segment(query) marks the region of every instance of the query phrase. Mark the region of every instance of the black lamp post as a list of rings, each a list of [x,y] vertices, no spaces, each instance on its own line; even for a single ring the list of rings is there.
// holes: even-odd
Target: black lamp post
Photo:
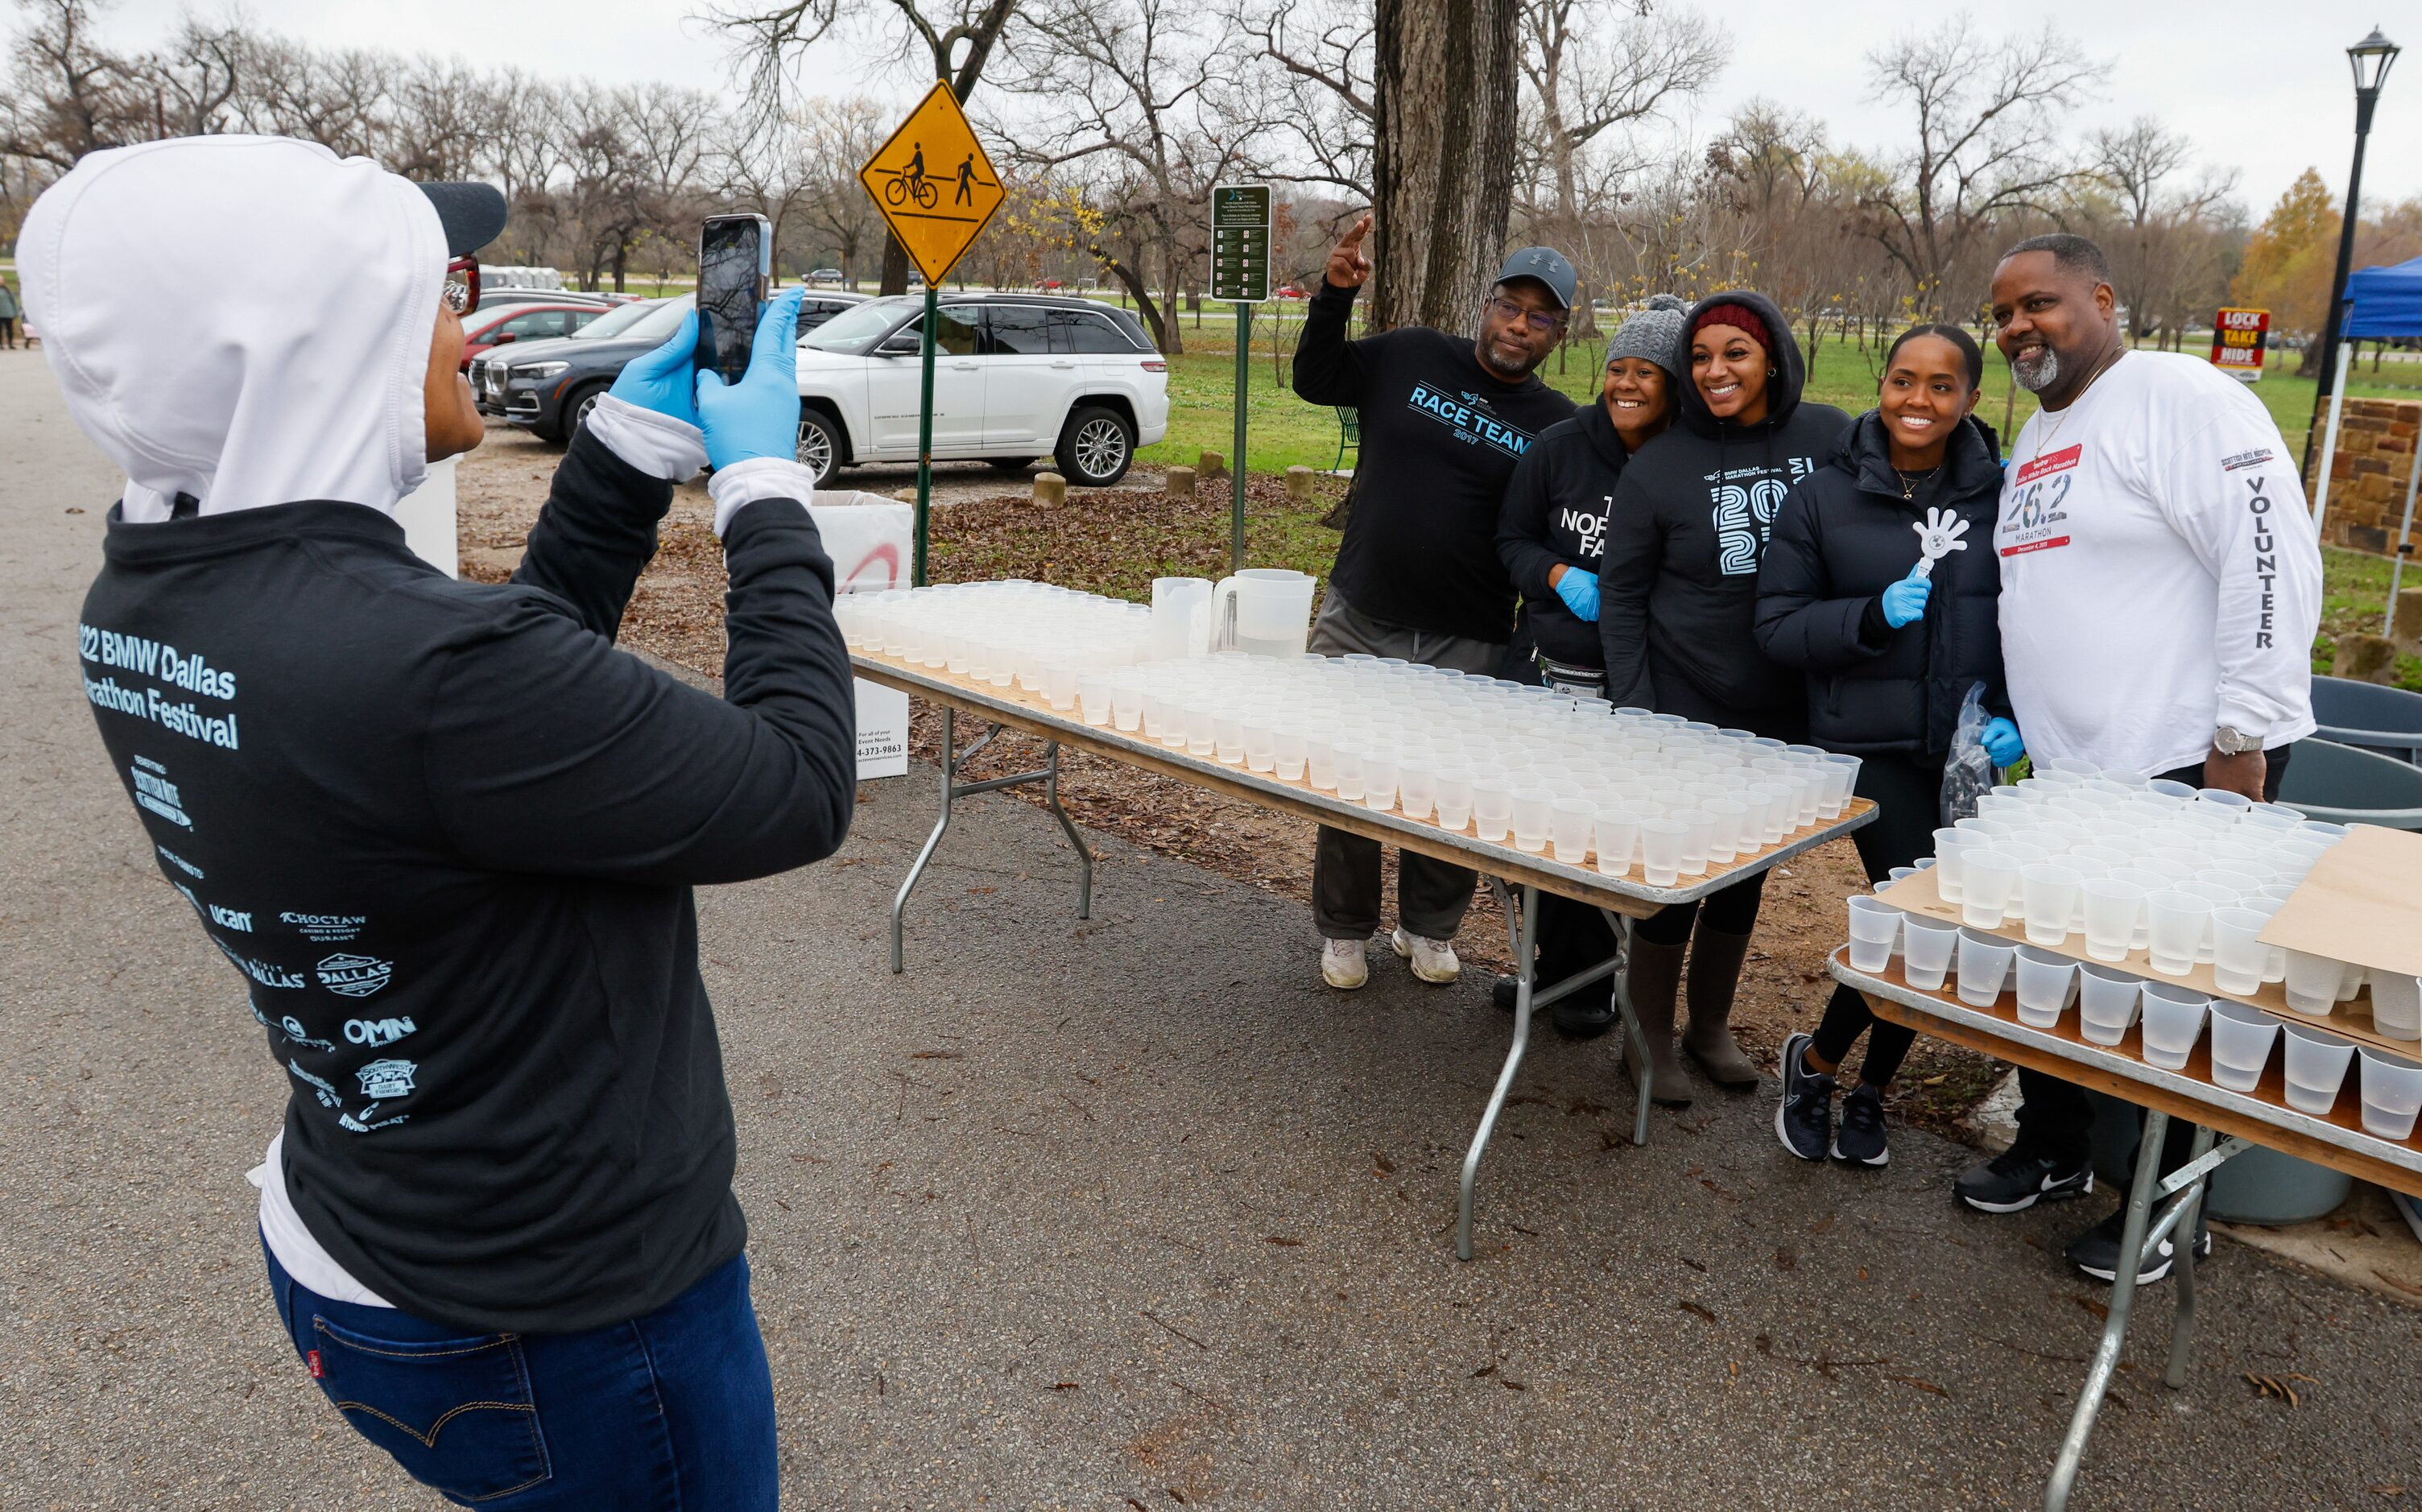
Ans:
[[[2331,392],[2335,376],[2344,298],[2359,216],[2359,192],[2365,150],[2377,102],[2389,69],[2401,50],[2375,26],[2368,36],[2347,50],[2355,85],[2356,111],[2355,144],[2337,256],[2327,307],[2316,402],[2304,449],[2304,469],[2309,475],[2314,447],[2313,435]]]

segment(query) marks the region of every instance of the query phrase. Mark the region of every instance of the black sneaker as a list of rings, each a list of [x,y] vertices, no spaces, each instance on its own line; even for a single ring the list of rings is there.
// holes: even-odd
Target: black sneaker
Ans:
[[[2108,1284],[2114,1283],[2121,1252],[2126,1212],[2124,1205],[2073,1240],[2065,1251],[2067,1259],[2083,1274]],[[2164,1236],[2155,1254],[2143,1263],[2136,1277],[2141,1284],[2158,1282],[2167,1278],[2174,1268],[2174,1238]],[[2209,1256],[2212,1249],[2212,1236],[2199,1216],[2194,1252],[2198,1261]]]
[[[1823,1161],[1831,1146],[1832,1135],[1832,1099],[1836,1086],[1835,1078],[1806,1069],[1803,1053],[1813,1041],[1806,1032],[1788,1035],[1781,1052],[1783,1089],[1775,1118],[1776,1132],[1785,1148],[1796,1157],[1808,1161]]]
[[[1595,984],[1590,988],[1557,1000],[1551,1007],[1551,1017],[1557,1032],[1565,1038],[1577,1041],[1594,1039],[1606,1033],[1617,1022],[1611,988],[1601,984]]]
[[[1840,1125],[1832,1141],[1832,1154],[1834,1160],[1876,1169],[1887,1165],[1890,1156],[1880,1089],[1863,1083],[1843,1100]]]
[[[1498,975],[1491,984],[1491,998],[1496,1006],[1502,1011],[1512,1013],[1517,1005],[1518,991],[1518,979],[1512,975]]]
[[[1955,1193],[1961,1202],[1981,1211],[1999,1214],[2018,1212],[2034,1205],[2038,1200],[2054,1201],[2075,1198],[2093,1191],[2093,1175],[2090,1158],[2082,1158],[2070,1168],[2055,1158],[2036,1152],[2021,1142],[1991,1159],[1970,1168],[1955,1181]]]

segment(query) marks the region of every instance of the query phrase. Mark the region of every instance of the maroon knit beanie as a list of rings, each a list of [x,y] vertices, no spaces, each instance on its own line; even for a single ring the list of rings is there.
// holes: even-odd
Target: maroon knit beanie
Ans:
[[[1774,344],[1764,321],[1753,308],[1738,303],[1721,303],[1706,307],[1691,322],[1691,333],[1694,336],[1701,330],[1712,324],[1730,325],[1745,331],[1763,347],[1771,351]]]

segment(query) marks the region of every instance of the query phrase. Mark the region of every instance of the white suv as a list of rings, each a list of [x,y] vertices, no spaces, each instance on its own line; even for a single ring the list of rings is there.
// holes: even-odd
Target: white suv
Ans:
[[[935,363],[933,453],[936,458],[976,458],[1016,469],[1049,452],[1070,483],[1105,487],[1124,476],[1137,448],[1160,442],[1168,423],[1167,363],[1131,313],[1097,302],[1039,295],[994,294],[949,296],[940,301]],[[796,458],[825,482],[839,467],[860,463],[916,460],[919,443],[921,297],[894,296],[856,305],[800,339],[796,376],[804,408]]]

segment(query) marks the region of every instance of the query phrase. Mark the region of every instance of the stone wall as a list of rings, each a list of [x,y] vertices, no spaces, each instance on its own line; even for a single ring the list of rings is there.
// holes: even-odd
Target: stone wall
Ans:
[[[2327,506],[2325,543],[2376,554],[2392,554],[2402,519],[2406,487],[2414,466],[2418,437],[2422,437],[2422,402],[2351,398],[2346,400]],[[2317,492],[2322,437],[2330,411],[2324,406],[2313,433],[2313,469],[2305,483],[2308,500]],[[2416,536],[2422,538],[2422,507],[2417,507]]]

